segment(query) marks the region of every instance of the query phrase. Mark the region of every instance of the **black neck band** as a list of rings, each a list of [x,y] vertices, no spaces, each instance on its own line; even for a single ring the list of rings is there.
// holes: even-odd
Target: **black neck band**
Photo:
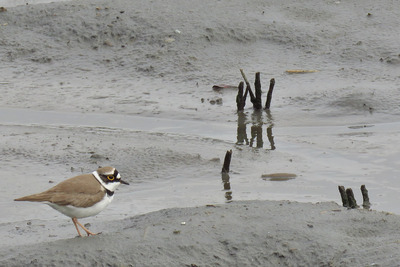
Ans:
[[[114,192],[107,189],[106,188],[106,192],[108,196],[113,196]]]

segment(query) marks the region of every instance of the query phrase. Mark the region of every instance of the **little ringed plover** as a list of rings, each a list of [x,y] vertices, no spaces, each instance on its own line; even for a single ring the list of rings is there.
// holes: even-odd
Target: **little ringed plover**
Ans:
[[[90,174],[79,175],[68,179],[41,193],[31,195],[15,199],[15,201],[21,201],[42,202],[50,206],[65,215],[71,217],[79,236],[82,236],[79,230],[78,225],[89,235],[96,235],[83,226],[77,219],[96,215],[107,207],[112,200],[116,189],[121,183],[126,185],[130,184],[122,180],[120,175],[116,169],[112,167],[102,167]]]

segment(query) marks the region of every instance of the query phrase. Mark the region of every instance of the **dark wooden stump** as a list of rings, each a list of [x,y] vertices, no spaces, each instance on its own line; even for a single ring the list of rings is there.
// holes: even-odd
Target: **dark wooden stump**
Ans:
[[[268,90],[267,98],[265,106],[265,109],[270,109],[271,102],[272,96],[273,91],[275,83],[275,79],[273,77],[270,81],[269,92]]]
[[[255,88],[255,98],[250,101],[254,104],[253,105],[254,109],[258,109],[256,110],[262,109],[262,101],[261,97],[262,93],[261,86],[260,76],[260,72],[257,72],[255,75],[255,84],[254,82]]]
[[[238,88],[238,94],[236,98],[237,108],[238,111],[244,110],[244,108],[246,104],[246,100],[248,91],[246,90],[245,94],[244,92],[243,94],[244,87],[244,83],[242,82],[240,82]]]
[[[221,176],[223,185],[224,187],[226,201],[229,202],[232,200],[232,193],[230,183],[230,177],[228,173],[229,173],[230,165],[232,154],[232,150],[228,150],[225,155],[224,164],[223,164]]]
[[[246,90],[245,94],[249,93],[250,100],[253,104],[253,108],[254,106],[254,102],[256,101],[256,97],[253,92],[251,88],[251,86],[243,70],[244,69],[240,69],[240,71],[244,80],[245,80],[246,86]]]
[[[251,86],[243,70],[244,69],[240,69],[241,74],[246,84],[246,88],[245,95],[249,94],[250,100],[253,104],[253,108],[257,110],[261,110],[262,108],[262,92],[261,85],[260,72],[255,73],[255,82],[254,84],[255,88],[255,92],[252,91]],[[272,94],[274,87],[275,83],[275,79],[273,77],[270,81],[270,84],[266,102],[265,107],[265,109],[269,110],[270,108],[272,98]],[[242,91],[239,87],[239,93],[237,99],[236,99],[238,107],[238,110],[243,110],[244,106],[244,104],[240,101],[242,97],[238,97],[243,95],[243,88]],[[238,104],[241,103],[241,105]]]
[[[347,196],[346,191],[344,186],[338,186],[339,191],[341,196],[343,207],[349,207],[349,202]]]
[[[222,173],[229,173],[231,158],[232,154],[232,150],[228,150],[230,151],[227,151],[225,157],[223,166],[222,170]]]
[[[354,209],[358,207],[357,203],[355,199],[354,194],[351,188],[347,188],[346,191],[347,196],[349,204],[349,208]]]
[[[366,209],[370,209],[371,205],[370,201],[369,200],[368,191],[365,186],[366,185],[361,185],[361,190],[363,198],[363,208]]]

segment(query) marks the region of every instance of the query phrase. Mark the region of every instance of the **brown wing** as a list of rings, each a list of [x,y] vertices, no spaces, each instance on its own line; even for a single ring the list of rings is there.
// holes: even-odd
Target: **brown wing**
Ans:
[[[66,180],[60,183],[46,191],[40,193],[27,196],[20,198],[14,200],[17,201],[47,202],[49,202],[63,206],[66,205],[71,205],[79,207],[86,207],[91,206],[102,199],[105,194],[105,190],[102,185],[98,182],[92,174],[86,174],[84,175],[80,175]]]

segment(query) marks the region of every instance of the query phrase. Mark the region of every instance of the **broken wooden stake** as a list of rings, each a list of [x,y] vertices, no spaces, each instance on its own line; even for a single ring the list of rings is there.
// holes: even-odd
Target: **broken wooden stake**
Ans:
[[[338,186],[339,191],[341,196],[343,207],[349,207],[349,204],[345,188],[344,186]]]
[[[244,92],[243,94],[244,84],[242,80],[239,84],[238,89],[238,94],[236,98],[237,107],[238,111],[244,110],[244,109],[246,102],[247,95],[248,91],[246,90],[245,94]]]
[[[255,90],[255,98],[253,99],[251,99],[251,101],[253,104],[254,109],[258,109],[256,110],[262,109],[262,101],[261,96],[262,92],[261,89],[260,72],[257,72],[255,75],[255,84],[254,82]]]
[[[273,77],[270,81],[269,92],[268,90],[267,98],[265,106],[265,109],[270,109],[270,107],[272,96],[273,91],[275,83],[275,79]]]
[[[361,185],[361,190],[363,198],[363,208],[366,209],[370,209],[371,204],[369,200],[368,191],[365,186],[366,185]]]
[[[225,155],[224,164],[223,164],[221,176],[224,188],[225,193],[225,197],[228,203],[229,202],[232,200],[232,193],[230,184],[230,180],[229,171],[232,154],[232,150],[228,150]]]
[[[246,86],[248,86],[249,88],[250,84],[249,81],[248,81],[246,76],[243,70],[244,69],[240,69],[241,74],[244,80],[245,80]]]
[[[347,188],[346,190],[344,186],[338,186],[339,191],[342,199],[343,206],[346,207],[353,209],[355,208],[359,208],[355,199],[354,194],[351,188]],[[363,198],[363,208],[366,209],[370,209],[371,204],[369,200],[368,194],[368,190],[366,189],[365,185],[361,185],[361,191]]]
[[[254,106],[254,102],[256,98],[256,97],[253,92],[251,88],[251,86],[243,70],[244,69],[240,69],[240,71],[244,80],[245,80],[246,85],[246,89],[245,94],[249,93],[250,100],[253,104],[253,108]]]
[[[232,150],[228,150],[226,153],[223,166],[222,171],[222,173],[229,173],[230,163],[231,162]]]
[[[260,72],[255,73],[255,82],[254,84],[255,88],[255,92],[252,91],[251,86],[243,70],[244,69],[240,69],[241,74],[246,84],[246,90],[243,98],[243,89],[239,89],[238,95],[236,99],[237,104],[238,108],[238,111],[244,109],[245,102],[247,94],[249,94],[250,100],[253,104],[253,108],[257,110],[261,110],[262,108],[262,94],[261,85]],[[270,108],[272,98],[272,94],[274,87],[275,83],[275,79],[273,77],[270,81],[270,84],[266,102],[265,107],[266,110],[269,110]]]
[[[351,188],[347,188],[346,190],[346,194],[348,199],[349,205],[348,207],[352,209],[354,209],[358,207],[357,203],[355,199],[354,194]]]

